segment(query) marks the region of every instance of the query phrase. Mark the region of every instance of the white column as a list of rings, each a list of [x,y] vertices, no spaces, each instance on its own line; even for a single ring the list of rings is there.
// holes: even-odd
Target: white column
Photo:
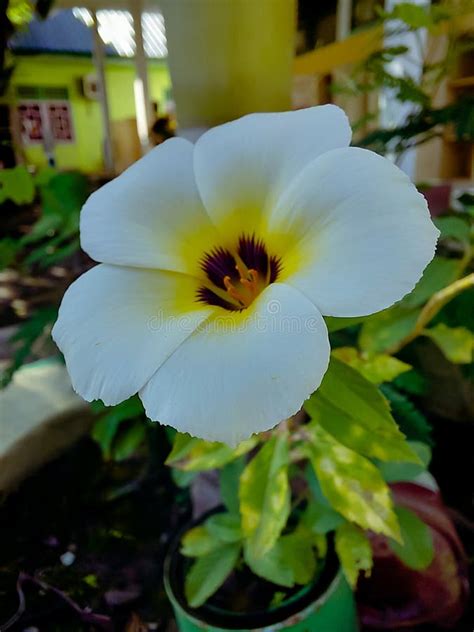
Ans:
[[[105,67],[105,59],[104,46],[99,33],[97,16],[95,11],[91,11],[93,22],[93,38],[94,42],[93,55],[93,59],[97,75],[98,82],[99,98],[101,109],[103,128],[103,140],[104,162],[106,173],[114,174],[114,165],[111,128],[108,98],[107,93]]]
[[[173,86],[173,95],[176,105],[179,134],[194,139],[205,129],[253,112],[285,111],[291,109],[291,92],[293,68],[296,13],[296,0],[160,0],[159,4],[164,16],[168,49],[168,60]]]
[[[129,5],[133,20],[135,37],[135,54],[136,78],[134,83],[135,105],[138,134],[142,148],[143,155],[150,149],[149,132],[150,128],[153,123],[153,115],[150,96],[147,67],[147,62],[145,54],[143,37],[142,20],[143,4],[142,0],[132,0]]]
[[[352,0],[338,0],[337,4],[336,15],[336,41],[341,41],[345,39],[349,36],[351,31],[352,13]]]
[[[385,27],[384,46],[406,46],[408,50],[406,54],[398,56],[396,60],[390,62],[388,69],[393,75],[401,77],[409,77],[418,85],[421,78],[427,39],[427,29],[419,29],[415,32],[408,32],[402,27],[398,33],[397,28],[405,25],[393,20]],[[384,88],[380,90],[379,100],[380,122],[384,128],[392,128],[402,125],[413,110],[413,104],[402,102],[394,96],[394,88]],[[413,179],[415,176],[417,147],[414,147],[405,151],[397,161],[397,165]],[[403,0],[385,0],[385,11],[390,12]],[[412,3],[418,6],[429,6],[431,0],[411,0]]]

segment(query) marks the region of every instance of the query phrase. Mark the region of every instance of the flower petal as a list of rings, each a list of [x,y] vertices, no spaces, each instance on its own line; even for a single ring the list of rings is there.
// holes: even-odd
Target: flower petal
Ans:
[[[193,278],[180,274],[103,265],[99,265],[87,272],[71,285],[64,296],[52,334],[56,343],[64,355],[74,389],[86,400],[102,399],[106,405],[114,405],[128,398],[139,390],[167,358],[194,330],[213,311],[195,302],[196,282]]]
[[[184,139],[174,138],[155,148],[120,175],[91,195],[81,213],[81,246],[93,259],[105,263],[164,269],[196,274],[196,263],[204,251],[208,250],[218,242],[215,231],[202,205],[195,183],[193,169],[193,145]]]
[[[318,158],[306,167],[282,196],[269,221],[269,231],[280,237],[286,234],[298,235],[299,240],[283,257],[283,273],[280,279],[297,288],[313,301],[322,314],[343,317],[368,315],[388,307],[411,291],[421,276],[425,267],[433,257],[439,232],[432,223],[425,199],[416,189],[405,174],[388,160],[370,151],[356,148],[335,149]]]
[[[251,232],[257,228],[262,217],[281,191],[301,169],[313,159],[330,149],[347,146],[350,142],[351,132],[347,117],[341,109],[332,105],[325,105],[292,112],[247,115],[237,120],[209,130],[196,142],[194,162],[197,185],[207,211],[219,227],[227,228],[228,232]]]
[[[318,387],[327,368],[330,352],[326,326],[321,316],[312,303],[298,291],[286,285],[276,283],[268,287],[248,309],[241,312],[222,312],[199,327],[160,368],[139,394],[149,417],[201,438],[235,444],[254,433],[266,430],[298,411],[306,398]]]

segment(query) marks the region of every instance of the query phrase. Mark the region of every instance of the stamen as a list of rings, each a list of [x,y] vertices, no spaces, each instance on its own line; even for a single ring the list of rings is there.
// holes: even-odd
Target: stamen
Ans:
[[[239,310],[243,307],[242,303],[240,299],[235,297],[226,289],[224,290],[219,288],[214,284],[209,282],[204,285],[208,290],[224,301],[224,303],[230,303],[230,306]],[[225,279],[230,279],[230,277],[225,276],[222,283],[225,283]]]
[[[198,291],[198,300],[213,305],[217,305],[232,310],[241,310],[249,306],[254,300],[268,285],[276,280],[280,269],[280,260],[273,256],[269,256],[262,240],[258,239],[253,235],[249,236],[244,235],[239,238],[237,249],[216,248],[204,255],[201,261],[201,266],[207,277],[202,286]]]
[[[248,279],[241,278],[240,280],[241,284],[245,286],[250,292],[253,298],[259,294],[259,275],[257,271],[251,268],[248,272]]]
[[[250,304],[245,296],[239,289],[235,287],[231,280],[229,276],[225,276],[223,281],[227,291],[227,293],[243,307],[245,307]]]

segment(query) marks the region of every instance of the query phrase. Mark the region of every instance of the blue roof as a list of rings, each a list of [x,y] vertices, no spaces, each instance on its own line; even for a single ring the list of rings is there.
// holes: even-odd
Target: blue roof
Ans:
[[[92,29],[88,28],[83,22],[75,17],[72,10],[63,10],[53,11],[47,19],[43,20],[35,18],[31,21],[26,29],[15,34],[8,45],[16,53],[26,52],[47,53],[56,53],[91,54],[93,49],[93,36]],[[113,49],[107,46],[106,50],[107,54],[114,54]]]
[[[75,9],[53,11],[46,20],[33,19],[25,30],[14,35],[10,42],[10,48],[17,53],[49,53],[90,55],[93,49],[92,16],[86,8]],[[104,48],[107,55],[127,57],[134,57],[135,47],[133,19],[129,10],[98,10],[97,15],[101,37],[108,43]],[[149,58],[162,59],[167,56],[167,47],[163,16],[157,9],[142,13],[143,36],[145,53]]]

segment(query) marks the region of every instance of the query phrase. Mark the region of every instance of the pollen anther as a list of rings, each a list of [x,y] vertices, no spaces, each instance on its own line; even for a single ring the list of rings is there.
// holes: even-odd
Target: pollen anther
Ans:
[[[224,285],[227,292],[231,297],[239,302],[242,306],[246,307],[251,304],[255,297],[260,293],[261,289],[259,282],[259,275],[257,271],[253,269],[248,270],[245,278],[241,269],[237,265],[236,267],[241,275],[237,286],[233,283],[230,276],[225,276],[223,280]]]

